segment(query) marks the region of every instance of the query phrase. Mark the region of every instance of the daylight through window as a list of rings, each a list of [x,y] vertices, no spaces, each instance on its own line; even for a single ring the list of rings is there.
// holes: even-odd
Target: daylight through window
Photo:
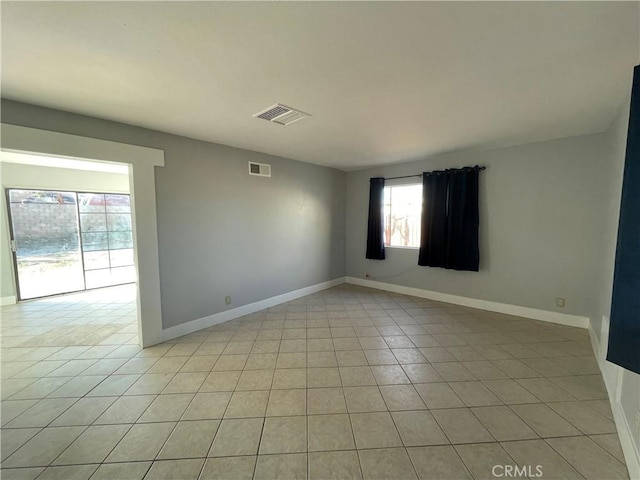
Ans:
[[[384,220],[385,246],[396,247],[400,247],[419,248],[420,240],[420,230],[422,199],[422,184],[413,184],[410,185],[384,186]]]

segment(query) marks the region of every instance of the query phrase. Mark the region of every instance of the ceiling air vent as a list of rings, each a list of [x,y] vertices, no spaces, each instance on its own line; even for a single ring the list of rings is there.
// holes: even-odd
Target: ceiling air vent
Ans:
[[[276,104],[263,111],[253,115],[255,118],[259,118],[282,125],[288,125],[303,119],[311,115],[305,113],[280,104]]]
[[[251,175],[267,177],[271,177],[271,165],[267,164],[263,164],[254,162],[249,162],[249,174]]]

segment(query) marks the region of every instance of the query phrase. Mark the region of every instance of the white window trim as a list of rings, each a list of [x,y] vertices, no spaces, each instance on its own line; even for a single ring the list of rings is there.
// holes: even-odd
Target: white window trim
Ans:
[[[388,187],[411,186],[418,185],[422,186],[423,184],[422,180],[417,177],[407,178],[393,179],[386,181],[384,187]],[[385,243],[384,248],[387,249],[391,249],[414,250],[419,250],[419,246],[415,247],[407,246],[400,246],[386,245]]]
[[[133,226],[134,256],[137,272],[137,298],[139,342],[144,348],[162,342],[162,322],[158,251],[155,182],[155,167],[164,165],[164,151],[150,148],[13,125],[1,123],[2,150],[58,156],[80,160],[128,164]]]

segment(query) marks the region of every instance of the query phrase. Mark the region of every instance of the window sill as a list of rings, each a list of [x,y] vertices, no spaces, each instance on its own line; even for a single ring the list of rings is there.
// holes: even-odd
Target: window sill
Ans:
[[[385,245],[385,249],[392,249],[411,250],[419,250],[419,247],[398,246],[389,246]]]

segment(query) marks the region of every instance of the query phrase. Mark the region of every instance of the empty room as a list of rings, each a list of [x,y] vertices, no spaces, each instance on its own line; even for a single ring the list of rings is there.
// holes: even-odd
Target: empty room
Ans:
[[[417,2],[1,1],[0,180],[1,450],[0,478],[4,480],[415,479],[640,479],[640,2]]]

